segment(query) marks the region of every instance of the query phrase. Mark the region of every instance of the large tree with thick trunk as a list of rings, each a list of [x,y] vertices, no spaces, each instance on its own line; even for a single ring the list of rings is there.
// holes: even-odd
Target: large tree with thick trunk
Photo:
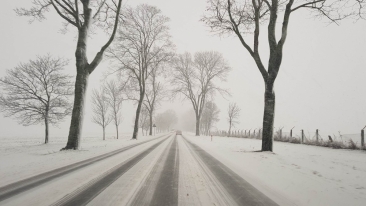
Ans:
[[[48,143],[49,139],[49,124],[56,124],[70,114],[71,110],[71,104],[68,98],[73,94],[71,76],[63,74],[64,67],[68,64],[68,61],[60,58],[53,58],[49,55],[44,56],[39,56],[36,60],[32,60],[27,63],[21,63],[13,69],[7,71],[7,75],[3,78],[0,79],[0,85],[2,88],[2,93],[0,96],[0,111],[4,112],[5,116],[8,117],[12,116],[19,120],[19,123],[25,126],[44,123],[45,127],[45,143]]]
[[[45,20],[45,13],[51,10],[59,15],[64,21],[64,29],[70,25],[77,29],[77,41],[75,54],[76,62],[76,68],[77,74],[75,84],[75,95],[69,132],[67,145],[62,149],[78,149],[80,141],[82,128],[85,97],[89,75],[93,72],[102,60],[105,51],[113,41],[118,25],[122,0],[38,0],[33,0],[33,5],[30,9],[18,8],[15,10],[18,15],[31,17],[34,20]],[[100,50],[91,61],[88,60],[87,53],[88,38],[92,27],[98,27],[110,34],[109,38],[106,43],[102,46]]]
[[[290,18],[294,12],[303,9],[311,10],[316,17],[324,17],[331,21],[336,23],[340,20],[352,16],[361,16],[366,2],[362,0],[271,0],[209,0],[206,13],[202,20],[215,32],[219,34],[235,34],[238,38],[242,46],[247,50],[254,60],[263,78],[265,86],[262,143],[262,151],[273,151],[273,130],[275,111],[275,101],[274,84],[282,62],[284,45],[287,37]],[[263,55],[259,53],[260,31],[262,24],[267,24],[267,38],[269,49],[268,65],[263,64]],[[282,23],[279,31],[276,28],[279,16]],[[252,46],[250,43],[248,36],[252,36]],[[278,40],[276,34],[281,34]]]
[[[224,81],[230,69],[226,61],[219,52],[209,51],[211,52],[196,52],[193,60],[190,53],[185,53],[177,56],[172,62],[173,71],[171,81],[173,96],[181,95],[192,103],[196,118],[196,136],[200,136],[200,122],[207,98],[212,95],[217,91],[223,94],[228,94],[227,91],[219,87],[215,81],[219,80]]]
[[[125,76],[130,78],[130,83],[132,83],[132,88],[136,88],[138,94],[137,101],[137,105],[134,128],[132,139],[137,139],[139,124],[139,118],[145,95],[148,78],[155,69],[169,60],[172,56],[173,43],[170,41],[169,28],[167,25],[169,18],[163,15],[159,9],[153,6],[142,4],[134,8],[130,7],[126,8],[123,12],[123,22],[121,23],[123,28],[118,32],[117,41],[113,44],[113,48],[109,49],[108,53],[111,58],[117,65],[118,70]]]

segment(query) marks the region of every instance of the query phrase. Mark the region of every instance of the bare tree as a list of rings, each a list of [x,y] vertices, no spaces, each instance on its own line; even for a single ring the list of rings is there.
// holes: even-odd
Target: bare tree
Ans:
[[[172,65],[174,70],[171,82],[173,87],[172,92],[173,96],[181,94],[185,98],[191,101],[196,117],[196,136],[200,136],[200,128],[199,130],[201,116],[207,99],[209,95],[213,95],[217,91],[223,94],[228,94],[228,92],[216,85],[214,81],[218,79],[223,81],[226,80],[227,73],[231,70],[224,58],[220,53],[211,51],[212,52],[199,52],[194,55],[194,61],[189,53],[182,54],[175,58]]]
[[[201,120],[201,129],[205,135],[209,135],[209,133],[214,124],[219,121],[219,117],[218,116],[220,111],[215,103],[211,101],[208,101],[205,105],[202,115]]]
[[[121,114],[122,104],[124,100],[123,96],[123,92],[127,82],[121,85],[119,85],[113,80],[109,80],[111,81],[107,82],[104,89],[106,94],[108,103],[110,108],[111,108],[111,111],[110,115],[116,128],[117,140],[119,137],[119,130],[118,128],[122,120]]]
[[[4,112],[6,117],[12,116],[19,120],[19,123],[25,126],[43,123],[45,124],[45,143],[48,143],[49,139],[49,124],[56,124],[71,112],[71,105],[68,98],[73,94],[71,77],[62,73],[63,69],[68,63],[67,61],[60,58],[53,58],[49,55],[44,56],[38,56],[36,60],[32,60],[27,63],[21,63],[13,69],[7,71],[7,75],[3,78],[0,79],[0,85],[3,89],[2,95],[0,97],[0,111]]]
[[[176,115],[175,111],[171,110],[168,110],[164,112],[157,115],[156,120],[157,127],[161,130],[169,131],[171,129],[172,125],[174,125],[177,123],[178,119]]]
[[[273,151],[273,129],[275,110],[275,102],[274,83],[279,71],[282,62],[284,45],[288,34],[288,27],[291,14],[302,9],[308,9],[317,17],[324,17],[332,22],[336,23],[340,20],[350,16],[360,16],[364,14],[363,8],[366,2],[357,0],[291,0],[245,0],[241,1],[233,0],[209,0],[206,14],[202,20],[215,32],[219,34],[235,34],[239,39],[243,47],[247,50],[254,60],[263,78],[265,85],[265,100],[263,120],[263,128],[262,151]],[[259,52],[260,32],[261,24],[267,23],[267,36],[269,48],[269,59],[267,67],[263,64],[262,57]],[[276,31],[277,19],[279,16],[283,16],[280,31]],[[250,45],[250,40],[244,36],[251,35],[253,40],[253,46]],[[279,41],[275,33],[280,34]]]
[[[83,120],[83,112],[85,101],[85,97],[89,75],[93,72],[102,60],[105,51],[113,41],[117,29],[122,0],[77,0],[73,1],[69,0],[33,0],[33,5],[30,9],[20,8],[15,9],[16,13],[21,16],[31,17],[31,21],[38,20],[40,21],[45,19],[45,13],[51,10],[59,15],[64,21],[64,30],[66,31],[68,26],[71,26],[77,29],[78,34],[75,54],[76,60],[76,69],[77,73],[75,85],[75,95],[71,121],[67,144],[64,149],[78,149],[79,145]],[[92,27],[98,27],[111,34],[109,38],[92,60],[91,62],[88,61],[87,54],[87,40]]]
[[[158,106],[161,100],[163,100],[165,91],[164,88],[163,82],[159,81],[158,76],[164,71],[160,71],[159,68],[156,68],[152,70],[151,75],[148,79],[145,93],[145,97],[144,104],[149,113],[149,135],[151,136],[153,132],[152,130],[153,128],[153,116],[157,106]]]
[[[238,119],[240,116],[240,112],[241,110],[236,103],[231,103],[229,104],[228,113],[228,119],[229,127],[228,136],[231,136],[231,131],[232,127],[233,127],[238,123],[239,123]]]
[[[103,140],[105,140],[105,129],[108,124],[113,120],[112,116],[108,114],[109,107],[108,100],[103,88],[99,91],[97,90],[93,90],[92,97],[93,112],[94,114],[92,118],[93,122],[99,125],[103,128]]]
[[[138,98],[138,105],[136,111],[133,139],[137,139],[138,130],[139,116],[145,95],[146,87],[146,82],[152,71],[156,68],[170,59],[172,54],[173,45],[170,40],[169,29],[167,25],[169,18],[165,17],[158,8],[144,4],[143,4],[133,8],[129,7],[124,11],[123,18],[124,20],[122,24],[123,28],[119,32],[118,41],[114,43],[113,49],[109,50],[110,57],[119,64],[119,69],[126,74],[126,76],[131,77],[131,82],[137,85],[139,97]]]

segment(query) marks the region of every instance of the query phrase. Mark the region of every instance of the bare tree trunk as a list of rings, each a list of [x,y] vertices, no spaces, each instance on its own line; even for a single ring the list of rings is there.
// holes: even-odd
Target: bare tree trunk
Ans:
[[[82,128],[84,112],[85,96],[87,89],[87,85],[88,79],[90,74],[88,70],[88,64],[86,52],[87,48],[86,46],[87,44],[88,30],[90,18],[79,31],[78,35],[78,39],[77,46],[75,53],[77,74],[75,84],[75,95],[73,108],[72,112],[71,121],[69,132],[67,145],[64,149],[78,149],[79,147]],[[90,14],[87,15],[90,16]]]
[[[229,126],[228,137],[232,136],[231,135],[231,123],[230,121]]]
[[[105,140],[105,127],[103,127],[103,140]]]
[[[263,123],[262,144],[262,151],[273,151],[273,128],[275,112],[275,94],[273,88],[273,83],[266,83],[265,96],[265,103],[264,110]]]
[[[75,88],[75,95],[71,121],[69,133],[68,140],[66,147],[63,149],[78,149],[79,147],[80,139],[82,128],[85,99],[85,95],[86,93],[89,74],[89,73],[83,69],[85,68],[81,68],[77,70],[83,70],[85,71],[81,72],[78,72],[76,77]]]
[[[153,122],[152,120],[153,114],[152,110],[150,113],[150,118],[149,116],[150,119],[149,120],[150,124],[149,129],[149,135],[152,136],[153,128],[153,124],[152,126]]]
[[[48,116],[48,112],[46,109],[45,120],[45,143],[46,145],[49,141],[49,129]]]
[[[119,137],[119,131],[117,123],[116,126],[117,140]]]
[[[144,96],[145,95],[144,92],[141,92],[140,94],[140,98],[138,104],[138,106],[136,112],[135,121],[133,135],[132,139],[137,139],[139,127],[139,118],[141,109]],[[143,128],[142,131],[143,133]]]
[[[196,136],[200,136],[200,118],[197,114],[196,117]]]

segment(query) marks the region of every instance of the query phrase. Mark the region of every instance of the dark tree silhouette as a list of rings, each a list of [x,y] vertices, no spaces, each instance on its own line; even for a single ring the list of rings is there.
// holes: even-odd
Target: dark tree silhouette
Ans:
[[[30,9],[20,8],[15,9],[16,13],[21,16],[26,16],[31,18],[31,21],[38,20],[40,21],[45,19],[45,12],[52,11],[58,14],[64,21],[64,30],[70,25],[76,29],[78,33],[75,55],[76,61],[76,68],[77,74],[75,84],[75,95],[69,132],[67,145],[64,149],[78,149],[79,147],[81,132],[82,128],[85,97],[89,75],[93,72],[102,60],[105,51],[113,41],[118,25],[122,0],[45,0],[33,0],[33,5]],[[109,38],[92,60],[93,61],[88,61],[87,55],[88,37],[90,34],[90,29],[98,27],[110,34]]]
[[[138,101],[136,112],[134,128],[132,139],[136,139],[137,137],[139,125],[139,116],[144,99],[146,90],[146,82],[151,74],[159,65],[169,61],[173,54],[172,52],[173,46],[170,40],[169,29],[166,23],[170,20],[166,16],[162,15],[161,10],[153,6],[143,4],[134,8],[128,7],[123,13],[123,20],[122,25],[123,29],[119,30],[117,40],[113,45],[113,48],[108,50],[112,60],[118,64],[118,68],[127,76],[131,78],[131,82],[134,84],[139,95],[137,99]]]
[[[290,19],[294,12],[299,10],[306,9],[311,11],[315,17],[324,17],[335,23],[344,18],[354,16],[363,17],[366,1],[362,0],[261,0],[208,0],[206,13],[202,20],[215,32],[219,34],[235,34],[238,38],[241,44],[248,52],[256,63],[257,67],[263,78],[265,86],[263,125],[262,151],[273,151],[273,129],[275,110],[275,102],[274,83],[279,72],[283,56],[283,49],[287,38]],[[261,24],[267,24],[267,37],[269,48],[269,59],[267,67],[263,63],[259,50],[260,34]],[[280,15],[282,21],[279,32],[275,27],[279,25],[277,22]],[[251,46],[249,38],[245,37],[250,35],[253,42]],[[276,33],[281,35],[278,40]]]
[[[45,124],[45,143],[48,143],[49,139],[49,124],[56,124],[71,112],[71,105],[68,98],[73,94],[71,76],[62,73],[64,68],[68,63],[67,61],[60,58],[53,58],[49,55],[44,56],[38,56],[36,60],[32,60],[27,63],[21,63],[13,69],[7,71],[7,75],[3,78],[0,79],[0,85],[3,89],[2,95],[0,97],[0,111],[4,112],[6,117],[12,116],[19,120],[19,123],[25,126],[43,123]]]

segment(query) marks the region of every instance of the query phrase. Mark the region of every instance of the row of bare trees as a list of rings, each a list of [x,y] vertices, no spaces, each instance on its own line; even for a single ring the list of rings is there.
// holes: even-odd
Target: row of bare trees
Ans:
[[[74,101],[67,145],[62,149],[78,149],[80,144],[81,131],[83,122],[85,99],[89,76],[97,67],[99,65],[103,58],[104,53],[113,41],[119,25],[121,7],[122,5],[122,0],[77,0],[73,1],[67,0],[33,0],[31,8],[20,8],[14,9],[19,16],[25,16],[30,18],[31,22],[35,20],[41,21],[45,19],[45,14],[51,11],[59,16],[63,21],[63,27],[66,32],[71,25],[77,32],[77,38],[75,56],[77,74],[74,89]],[[87,50],[89,43],[88,39],[92,34],[91,30],[99,28],[109,34],[109,37],[91,61],[88,60],[87,55]]]
[[[157,79],[161,71],[174,55],[174,46],[170,40],[169,29],[167,25],[169,18],[163,15],[161,11],[155,7],[144,4],[136,7],[137,8],[127,7],[123,14],[123,21],[117,35],[117,38],[112,47],[108,51],[108,55],[115,65],[122,78],[129,78],[130,84],[130,90],[136,91],[130,94],[132,99],[136,100],[137,105],[134,128],[132,139],[137,139],[141,109],[145,105],[149,113],[150,125],[150,136],[152,133],[152,120],[156,104],[159,98],[159,93],[162,87]]]
[[[116,130],[116,138],[119,139],[119,126],[122,120],[121,111],[122,107],[122,103],[124,99],[123,95],[126,84],[117,84],[115,80],[110,80],[98,90],[93,90],[92,96],[93,114],[92,121],[99,125],[103,128],[103,140],[105,140],[105,128],[109,123],[113,122]]]
[[[196,52],[192,60],[192,55],[188,53],[181,54],[172,60],[173,72],[171,80],[172,90],[172,96],[181,96],[191,102],[195,114],[196,122],[196,136],[200,136],[200,125],[201,119],[207,100],[218,92],[223,95],[229,95],[228,91],[218,85],[218,81],[225,81],[230,68],[220,52]]]
[[[71,26],[77,31],[77,39],[75,55],[77,73],[74,89],[74,101],[67,145],[63,149],[78,149],[83,121],[83,111],[89,75],[93,72],[102,60],[104,54],[112,43],[116,35],[118,40],[108,53],[119,64],[119,68],[123,74],[131,77],[131,85],[134,85],[138,93],[137,97],[138,103],[135,120],[133,138],[137,138],[139,116],[146,92],[146,83],[148,78],[155,69],[163,67],[165,63],[173,59],[173,77],[171,82],[174,88],[174,95],[181,95],[192,103],[196,118],[196,136],[200,133],[199,124],[208,97],[216,92],[223,94],[228,93],[223,89],[218,87],[217,80],[224,80],[229,68],[222,55],[217,52],[205,52],[195,53],[193,60],[189,53],[182,54],[174,58],[172,54],[173,46],[170,40],[167,24],[168,18],[162,15],[159,9],[146,5],[142,5],[135,8],[127,7],[120,16],[122,0],[33,0],[31,8],[17,8],[16,13],[21,16],[27,16],[34,20],[44,21],[46,12],[53,11],[64,21],[64,28]],[[365,1],[361,0],[265,0],[209,0],[205,15],[202,20],[215,32],[222,34],[233,34],[237,36],[241,45],[247,50],[255,62],[263,78],[265,86],[263,124],[263,132],[262,151],[273,151],[273,129],[275,109],[275,103],[274,84],[282,62],[284,45],[287,38],[290,19],[294,12],[305,9],[312,11],[316,17],[324,17],[335,23],[347,17],[363,17],[364,13]],[[88,38],[95,27],[107,32],[110,36],[90,62],[87,57]],[[267,24],[267,37],[269,49],[269,59],[267,67],[263,62],[263,55],[259,53],[260,31],[262,24]],[[276,27],[280,15],[282,23],[279,32]],[[252,45],[247,37],[252,35]],[[276,38],[276,33],[280,33],[280,38]],[[153,114],[153,108],[149,114]],[[118,21],[123,18],[122,22]]]

